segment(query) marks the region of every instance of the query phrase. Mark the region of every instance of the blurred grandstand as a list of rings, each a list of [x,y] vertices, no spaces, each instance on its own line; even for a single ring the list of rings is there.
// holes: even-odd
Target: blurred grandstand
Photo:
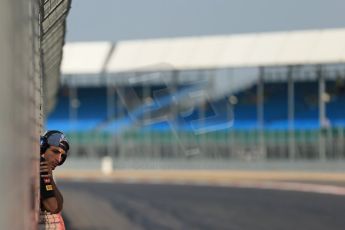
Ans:
[[[68,133],[73,143],[74,156],[87,157],[98,157],[106,155],[122,159],[137,158],[147,158],[166,159],[176,158],[261,160],[268,159],[343,159],[345,155],[345,60],[345,29],[322,30],[221,36],[126,41],[113,44],[106,42],[82,43],[70,43],[65,46],[62,68],[63,74],[56,107],[50,114],[46,122],[47,129],[61,129]]]

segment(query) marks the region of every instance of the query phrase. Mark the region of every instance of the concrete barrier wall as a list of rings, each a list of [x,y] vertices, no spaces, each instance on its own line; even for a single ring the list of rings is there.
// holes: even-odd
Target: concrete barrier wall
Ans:
[[[1,184],[0,189],[0,229],[35,229],[36,225],[38,210],[38,159],[39,143],[38,139],[42,126],[41,118],[42,114],[40,109],[41,105],[41,92],[39,46],[39,2],[35,0],[1,0],[0,5],[0,119],[0,180]]]

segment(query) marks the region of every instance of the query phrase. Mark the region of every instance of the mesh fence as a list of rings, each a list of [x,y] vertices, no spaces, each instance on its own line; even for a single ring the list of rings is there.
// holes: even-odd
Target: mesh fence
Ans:
[[[128,159],[134,158],[183,159],[223,159],[242,160],[246,161],[251,160],[317,160],[321,159],[336,160],[345,158],[345,128],[332,128],[334,129],[310,130],[300,130],[292,132],[279,130],[262,132],[253,130],[245,131],[220,131],[197,135],[192,132],[150,132],[139,130],[133,130],[127,131],[119,135],[113,135],[106,133],[70,133],[69,135],[75,152],[74,157],[97,157],[109,155],[115,158]],[[192,154],[186,151],[191,149],[198,149]],[[264,153],[260,151],[263,144]]]

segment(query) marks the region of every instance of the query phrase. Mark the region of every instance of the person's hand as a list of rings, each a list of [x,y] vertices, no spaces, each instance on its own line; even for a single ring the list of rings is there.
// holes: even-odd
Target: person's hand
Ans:
[[[41,178],[45,179],[48,178],[48,179],[52,178],[52,165],[47,162],[48,161],[42,161],[41,159],[40,166],[40,174]]]
[[[47,162],[43,157],[41,157],[40,162],[40,195],[43,200],[51,197],[55,196],[54,191],[53,181],[52,174],[52,165]]]

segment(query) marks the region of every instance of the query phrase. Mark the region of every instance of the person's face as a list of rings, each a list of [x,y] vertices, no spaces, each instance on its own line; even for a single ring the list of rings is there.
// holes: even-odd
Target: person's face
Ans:
[[[67,153],[61,148],[60,147],[50,146],[43,155],[44,155],[44,157],[47,162],[52,165],[52,169],[54,170],[58,165],[61,161],[62,159],[62,155]]]

